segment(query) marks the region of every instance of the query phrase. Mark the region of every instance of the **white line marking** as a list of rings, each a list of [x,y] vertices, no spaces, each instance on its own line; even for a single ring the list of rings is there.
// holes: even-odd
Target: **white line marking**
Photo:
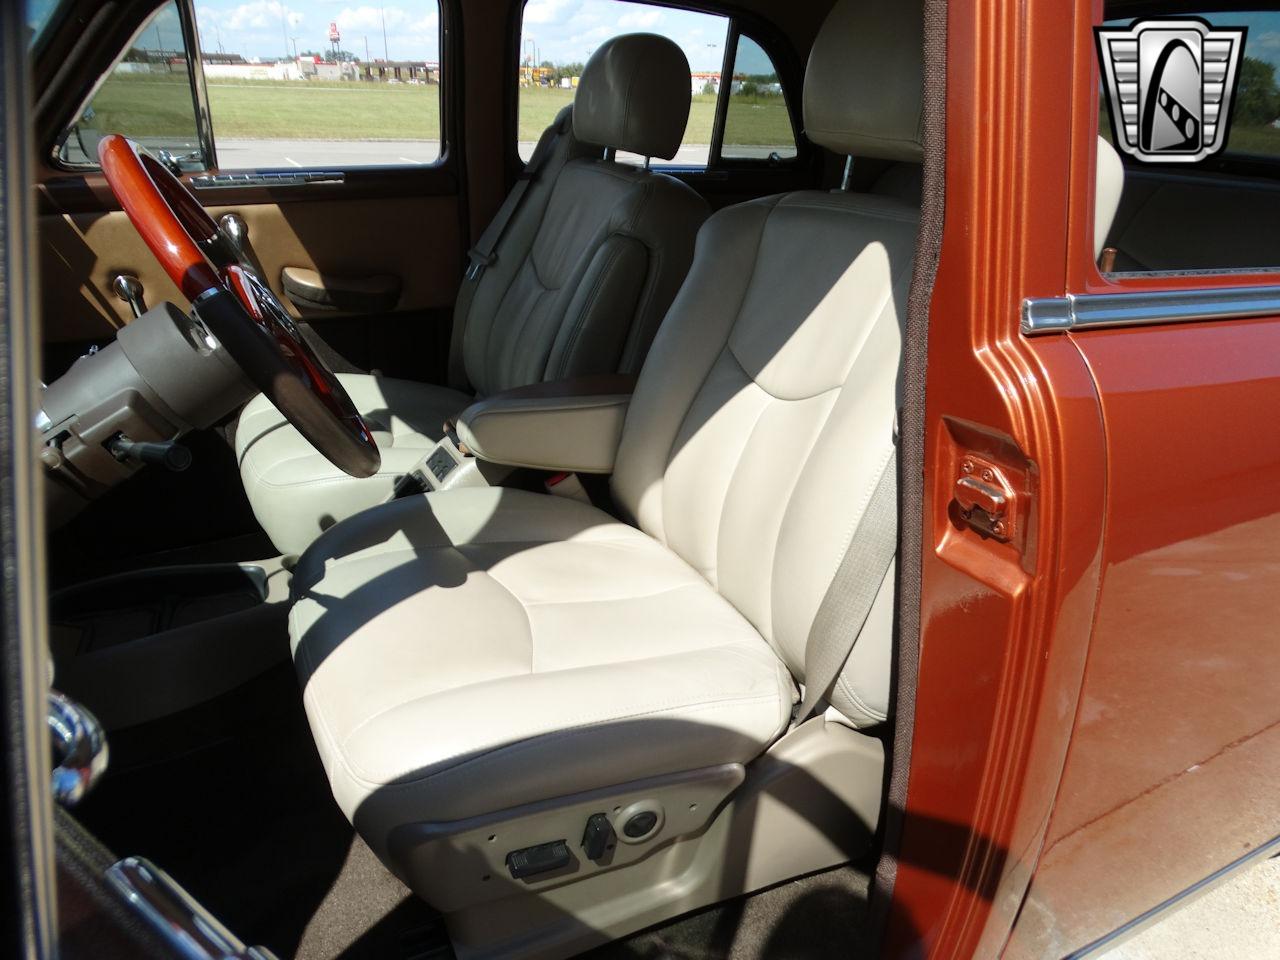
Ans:
[[[284,159],[295,168],[300,168],[302,165],[288,156],[284,157]]]
[[[404,162],[415,165],[420,165],[421,161],[406,157],[402,156],[398,158],[398,159]]]

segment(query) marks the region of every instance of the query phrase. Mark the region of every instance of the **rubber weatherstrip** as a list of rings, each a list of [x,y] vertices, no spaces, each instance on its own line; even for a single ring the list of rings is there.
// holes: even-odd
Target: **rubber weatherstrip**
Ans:
[[[894,723],[884,811],[881,850],[872,884],[867,931],[872,941],[870,955],[878,955],[886,928],[897,871],[911,757],[919,657],[922,539],[925,499],[923,478],[925,397],[929,311],[941,246],[945,200],[945,114],[947,6],[945,0],[924,0],[923,87],[923,182],[920,227],[917,240],[904,343],[904,398],[899,420],[900,543],[897,570],[897,648],[895,654],[895,678],[891,707]]]

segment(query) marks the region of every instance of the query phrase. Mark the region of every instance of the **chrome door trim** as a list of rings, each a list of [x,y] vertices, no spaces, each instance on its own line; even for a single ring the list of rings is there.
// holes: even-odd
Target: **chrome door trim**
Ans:
[[[174,949],[175,955],[183,960],[277,960],[272,952],[264,947],[248,947],[165,872],[144,858],[126,857],[106,870],[106,880],[154,931]]]
[[[1222,288],[1104,294],[1067,295],[1062,297],[1028,298],[1022,303],[1021,332],[1029,336],[1083,329],[1108,328],[1158,324],[1227,320],[1280,315],[1280,286]]]

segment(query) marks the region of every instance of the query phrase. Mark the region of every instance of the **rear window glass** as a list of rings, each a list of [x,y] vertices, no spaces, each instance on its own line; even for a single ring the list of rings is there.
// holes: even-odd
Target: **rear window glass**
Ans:
[[[530,158],[537,141],[562,107],[572,102],[584,64],[603,41],[619,35],[640,32],[655,33],[669,38],[682,47],[692,69],[690,118],[679,151],[672,160],[652,159],[653,166],[706,167],[709,157],[729,23],[728,18],[706,13],[618,0],[529,0],[524,10],[518,72],[518,153],[525,162]],[[628,162],[643,162],[643,158],[619,152],[618,159]]]

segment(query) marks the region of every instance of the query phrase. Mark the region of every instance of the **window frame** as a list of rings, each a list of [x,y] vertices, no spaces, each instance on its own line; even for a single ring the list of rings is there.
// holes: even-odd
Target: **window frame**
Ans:
[[[1097,140],[1101,131],[1101,107],[1102,87],[1092,28],[1104,21],[1103,0],[1095,0],[1094,17],[1081,17],[1077,39],[1077,62],[1088,68],[1080,70],[1074,86],[1074,115],[1084,122],[1072,123],[1065,289],[1075,298],[1097,295],[1137,295],[1136,303],[1145,294],[1239,291],[1247,297],[1251,289],[1274,288],[1280,281],[1280,264],[1270,267],[1184,269],[1175,271],[1118,272],[1103,273],[1093,255],[1096,212]],[[1198,164],[1177,172],[1191,176],[1220,176],[1229,171]],[[1127,15],[1139,16],[1156,8],[1157,4],[1122,5]],[[1122,154],[1126,175],[1137,165]],[[1028,336],[1026,308],[1023,304],[1023,335]],[[1177,11],[1178,5],[1165,0],[1163,9]],[[1170,319],[1148,321],[1155,326],[1168,325]],[[1201,8],[1207,10],[1215,5],[1203,2]],[[1107,329],[1100,324],[1084,329]],[[1230,5],[1240,10],[1241,0]]]
[[[204,91],[202,64],[199,59],[198,35],[195,31],[193,0],[161,0],[150,7],[112,56],[108,64],[81,98],[74,112],[64,119],[46,153],[53,168],[59,172],[84,174],[100,171],[98,163],[77,163],[64,160],[60,153],[63,145],[132,45],[141,38],[157,15],[172,2],[177,11],[186,61],[188,91],[191,96],[193,126],[201,155],[201,173],[210,169],[210,161],[216,157],[207,108],[207,95]],[[197,85],[202,91],[197,95]],[[193,44],[197,52],[192,54]]]
[[[1280,0],[1173,0],[1135,0],[1110,3],[1100,0],[1102,8],[1100,25],[1122,20],[1129,20],[1151,16],[1201,16],[1209,14],[1244,13],[1259,11],[1280,12]],[[1191,177],[1221,175],[1256,177],[1280,180],[1280,152],[1274,155],[1242,153],[1224,149],[1221,153],[1194,164],[1189,164],[1179,171]],[[1121,157],[1126,169],[1144,169],[1143,165],[1121,151]],[[1100,96],[1098,102],[1099,118],[1103,104]],[[1097,82],[1101,88],[1100,75]]]
[[[814,147],[803,133],[800,93],[803,83],[803,69],[795,53],[774,25],[758,15],[700,0],[624,0],[634,4],[720,16],[727,20],[725,47],[721,63],[721,77],[730,76],[737,53],[738,38],[744,35],[758,45],[771,61],[777,72],[796,147],[796,155],[775,161],[764,158],[724,158],[721,154],[725,118],[727,114],[730,84],[720,84],[707,165],[653,164],[652,169],[684,179],[721,179],[733,172],[798,175],[811,170],[815,161]],[[527,0],[521,0],[509,34],[506,79],[508,105],[506,122],[508,134],[507,167],[516,176],[527,165],[519,153],[519,60]]]
[[[738,16],[731,17],[729,36],[721,72],[722,82],[717,104],[717,120],[713,130],[712,154],[708,164],[710,170],[714,161],[715,169],[777,169],[798,166],[801,162],[802,143],[804,139],[797,118],[796,106],[791,95],[791,86],[784,79],[774,51],[766,42],[751,31],[741,29]],[[766,55],[777,72],[795,149],[795,154],[775,161],[765,157],[727,157],[723,156],[724,138],[732,95],[732,81],[740,40],[744,37],[758,46]],[[727,77],[729,81],[727,88],[722,79]]]
[[[216,120],[210,106],[194,0],[156,0],[147,5],[136,25],[106,62],[105,66],[79,101],[77,109],[53,127],[57,131],[43,151],[54,171],[66,174],[93,174],[101,171],[96,163],[80,164],[64,161],[59,154],[64,139],[90,105],[128,48],[143,34],[156,14],[172,1],[178,11],[186,57],[189,89],[192,99],[194,125],[201,155],[201,168],[183,173],[193,176],[211,175],[223,171],[218,163],[215,128]],[[447,50],[450,29],[456,17],[454,0],[424,0],[436,4],[438,15],[438,50],[440,80],[437,91],[439,102],[439,155],[430,163],[345,164],[337,162],[308,167],[307,172],[321,169],[359,177],[370,173],[436,170],[454,165],[454,138],[451,134],[454,110],[449,91],[454,85],[453,58]],[[251,177],[256,173],[272,174],[298,171],[284,167],[231,168],[238,178]]]

